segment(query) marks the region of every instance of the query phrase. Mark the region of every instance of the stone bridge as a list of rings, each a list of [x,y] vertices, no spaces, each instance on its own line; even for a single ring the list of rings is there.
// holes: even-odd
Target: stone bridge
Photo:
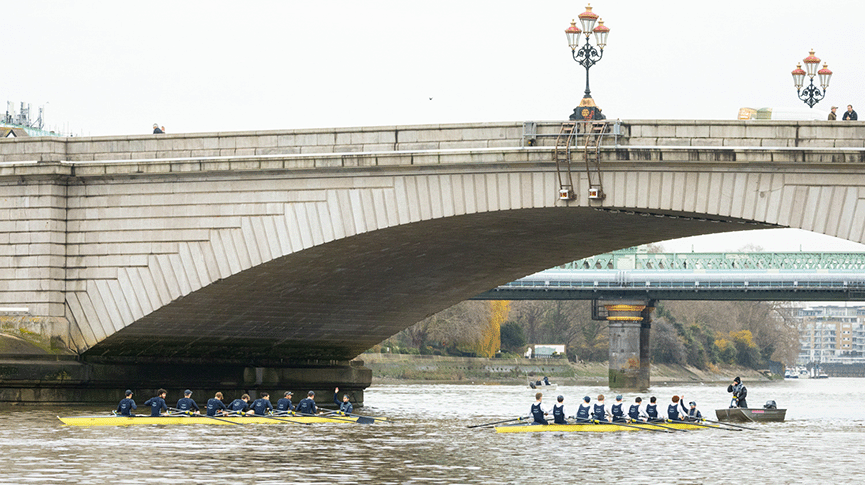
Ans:
[[[580,150],[574,150],[576,200],[561,200],[553,147],[561,122],[472,124],[78,138],[37,138],[0,141],[0,319],[7,330],[50,337],[54,347],[70,349],[78,364],[162,368],[184,365],[238,369],[243,389],[299,383],[324,389],[334,382],[360,389],[368,385],[369,373],[347,362],[375,344],[431,314],[501,284],[556,265],[619,248],[676,237],[768,227],[796,227],[863,243],[865,222],[865,123],[749,121],[625,121],[599,148],[605,200],[587,198],[587,174]],[[317,378],[301,378],[284,369],[317,368]],[[350,373],[321,378],[324,368],[350,368]],[[104,378],[106,388],[121,380]]]

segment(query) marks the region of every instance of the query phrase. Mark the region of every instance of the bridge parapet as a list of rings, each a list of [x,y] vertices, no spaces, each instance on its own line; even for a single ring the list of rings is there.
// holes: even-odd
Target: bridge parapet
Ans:
[[[323,154],[356,154],[511,148],[527,147],[553,147],[562,121],[527,122],[515,122],[284,130],[64,138],[44,137],[0,139],[0,162],[36,161],[41,162],[76,162],[243,157],[293,156]],[[626,147],[679,147],[731,149],[744,147],[765,148],[865,148],[865,122],[671,120],[626,120],[619,125],[619,136],[604,145]]]

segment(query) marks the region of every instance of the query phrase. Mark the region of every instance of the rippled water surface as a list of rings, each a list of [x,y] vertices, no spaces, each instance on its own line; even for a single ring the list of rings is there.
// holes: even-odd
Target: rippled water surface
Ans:
[[[356,424],[208,426],[63,427],[55,416],[104,413],[105,408],[5,408],[0,414],[0,483],[287,483],[615,483],[860,483],[865,481],[865,412],[865,379],[838,379],[748,383],[750,405],[755,407],[772,398],[788,410],[786,423],[755,425],[756,430],[736,432],[710,429],[672,434],[644,431],[621,433],[537,433],[497,434],[491,429],[469,429],[465,426],[526,415],[534,393],[520,386],[418,385],[372,387],[366,391],[365,414],[389,416],[394,422],[371,425]],[[713,409],[729,405],[725,386],[688,385],[675,387],[657,386],[643,396],[655,395],[665,407],[673,393],[684,394],[686,401],[696,400],[704,415],[714,417]],[[606,387],[561,386],[544,400],[550,406],[557,394],[564,394],[569,415],[582,395],[611,394]],[[625,394],[628,403],[638,394]]]

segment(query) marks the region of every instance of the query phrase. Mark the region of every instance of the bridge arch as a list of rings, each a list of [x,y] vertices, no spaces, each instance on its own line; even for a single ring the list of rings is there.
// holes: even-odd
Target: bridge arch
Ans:
[[[624,147],[603,149],[605,201],[589,201],[581,190],[576,201],[559,201],[555,166],[549,146],[491,146],[380,151],[180,158],[44,164],[19,190],[10,183],[3,190],[24,197],[35,187],[64,210],[64,282],[64,307],[70,345],[83,354],[110,357],[156,356],[187,359],[345,360],[430,314],[503,283],[566,262],[624,247],[676,237],[767,227],[795,227],[862,242],[865,218],[862,171],[859,163],[803,163],[783,149]]]

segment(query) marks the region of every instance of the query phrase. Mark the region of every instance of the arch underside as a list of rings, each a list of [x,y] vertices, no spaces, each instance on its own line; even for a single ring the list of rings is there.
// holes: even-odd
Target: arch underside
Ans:
[[[132,323],[85,351],[85,357],[121,360],[143,358],[270,365],[318,360],[347,360],[427,316],[504,283],[573,260],[639,244],[694,235],[762,228],[743,221],[719,220],[703,215],[675,213],[653,214],[581,207],[553,207],[488,212],[442,218],[406,224],[340,239],[272,260],[218,281],[178,299]]]

